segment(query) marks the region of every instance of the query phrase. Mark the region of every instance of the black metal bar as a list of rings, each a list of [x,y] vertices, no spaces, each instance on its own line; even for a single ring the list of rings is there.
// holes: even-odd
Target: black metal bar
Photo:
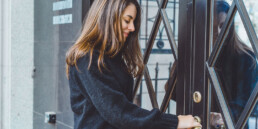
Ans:
[[[168,78],[158,78],[157,80],[159,81],[162,80],[168,80]],[[156,79],[154,78],[152,78],[150,79],[155,81]],[[145,79],[142,79],[142,81],[145,81]]]
[[[210,56],[213,44],[213,28],[214,10],[214,0],[211,0],[207,1],[207,37],[206,56],[207,54],[206,59],[207,61],[209,57]],[[203,126],[205,125],[207,129],[208,128],[210,127],[210,120],[211,102],[211,85],[209,80],[206,80],[205,86],[206,85],[204,92],[204,96],[206,97],[202,98],[205,100],[203,100],[205,104],[204,105],[205,109],[204,110],[204,114],[203,118],[205,121],[203,122],[205,122]],[[205,78],[208,79],[207,73],[207,69],[206,68],[206,73]]]
[[[172,62],[169,63],[169,69],[168,67],[169,72],[167,73],[169,73],[168,77],[172,76],[171,75],[170,73],[172,72],[170,72],[172,67]]]
[[[207,20],[207,43],[208,43],[206,47],[206,53],[207,55],[206,58],[207,61],[209,57],[210,57],[212,49],[213,43],[213,27],[214,11],[214,0],[209,0],[207,4],[208,5],[207,9],[208,9],[207,15],[208,13]],[[204,118],[206,127],[209,128],[210,126],[210,119],[211,103],[211,85],[209,80],[208,80],[205,85],[206,85],[205,94],[205,99],[204,97],[205,105],[205,112]],[[206,70],[206,76],[204,77],[208,78],[207,73],[207,68]]]
[[[148,6],[149,1],[146,1],[146,23],[145,27],[146,25],[145,30],[145,35],[146,39],[145,44],[145,48],[147,48],[148,38],[148,14],[149,4]]]
[[[252,111],[255,106],[256,102],[257,104],[258,94],[258,83],[256,83],[256,85],[254,89],[253,90],[252,94],[251,94],[249,99],[248,100],[248,101],[245,106],[244,109],[241,114],[239,119],[238,119],[237,123],[235,127],[238,129],[239,127],[239,129],[244,127]]]
[[[156,1],[158,5],[159,8],[160,6],[160,2],[161,1],[157,0]],[[148,1],[149,0],[147,0],[147,1]]]
[[[258,41],[257,36],[255,32],[254,28],[251,22],[250,18],[243,2],[243,0],[234,0],[236,4],[238,11],[239,14],[243,22],[243,24],[247,33],[249,39],[251,43],[253,49],[257,59],[258,57]]]
[[[208,79],[206,75],[206,59],[208,59],[209,53],[207,52],[207,48],[209,48],[209,31],[210,27],[209,22],[210,17],[209,16],[210,10],[209,5],[210,0],[195,0],[194,5],[193,23],[192,40],[193,45],[192,49],[192,53],[191,78],[191,87],[189,87],[190,96],[189,97],[189,103],[193,104],[190,110],[193,115],[198,116],[202,119],[202,123],[201,123],[203,128],[208,128],[208,125],[209,119],[207,119],[207,113],[208,111],[206,106],[208,105],[207,100],[206,100],[208,96],[207,91],[208,93]],[[194,102],[193,99],[193,93],[198,91],[201,95],[201,99],[202,98],[200,102]]]
[[[148,43],[147,48],[145,52],[143,57],[143,61],[144,65],[146,65],[148,61],[151,51],[152,48],[157,34],[161,21],[161,10],[160,8],[157,14],[156,18],[154,22],[154,25],[151,32],[150,37],[148,40]],[[143,73],[140,74],[142,75],[139,75],[136,79],[134,87],[133,96],[135,96],[139,87],[139,84],[141,79],[143,75]],[[164,0],[162,2],[162,6],[160,7],[166,7],[168,0]]]
[[[158,74],[159,70],[158,66],[158,62],[156,63],[155,74],[155,88],[156,98],[157,100],[158,92]]]
[[[166,8],[168,1],[169,0],[161,0],[161,4],[159,5],[160,9],[162,9]]]
[[[222,112],[223,119],[227,128],[230,129],[234,129],[234,125],[232,120],[230,112],[228,108],[228,104],[226,102],[220,85],[217,79],[217,77],[215,71],[213,67],[209,67],[209,65],[210,64],[206,63],[207,70],[212,86],[215,91],[217,100],[218,100],[219,106],[219,107]]]
[[[174,59],[177,60],[178,58],[178,53],[177,49],[178,51],[177,47],[173,34],[168,18],[167,14],[165,9],[162,9],[161,12],[163,20],[163,23],[165,27],[165,31],[166,30],[169,41],[170,46],[173,54],[174,55]]]
[[[175,37],[175,26],[176,22],[175,24],[176,18],[176,0],[174,0],[174,4],[173,2],[174,6],[173,11],[173,22],[174,20],[173,25],[173,37]]]
[[[191,30],[190,28],[191,36],[190,34],[191,38],[189,44],[191,45],[189,53],[191,55],[186,55],[189,56],[189,76],[189,84],[190,85],[186,86],[186,97],[187,113],[189,114],[193,114],[193,103],[192,99],[194,80],[194,62],[195,54],[194,50],[195,44],[195,37],[196,39],[195,33],[195,29],[197,22],[195,18],[196,16],[196,0],[192,0],[192,4],[191,6],[192,10],[191,11],[188,15],[192,15],[190,16],[191,20]]]
[[[156,1],[158,5],[159,9],[163,9],[166,8],[168,1],[169,0],[161,0],[161,2],[158,0],[156,0]]]
[[[154,108],[160,109],[159,108],[156,97],[155,91],[154,91],[152,83],[150,77],[149,72],[147,66],[145,66],[144,74],[144,78],[146,79],[145,83],[146,81],[146,85],[148,90],[149,95],[152,105],[153,109]]]
[[[143,89],[143,85],[141,80],[140,91],[140,107],[142,107],[142,95],[143,91],[142,93]]]
[[[178,39],[178,70],[177,77],[178,77],[176,89],[176,98],[177,106],[176,111],[178,115],[190,114],[188,113],[191,113],[187,111],[189,106],[185,99],[189,97],[189,96],[186,88],[190,86],[190,67],[191,63],[189,55],[190,55],[192,46],[191,45],[191,38],[192,20],[192,14],[193,10],[192,8],[193,4],[191,0],[179,0],[179,20]]]
[[[170,115],[170,99],[168,105],[168,106],[167,110],[168,108],[168,112]]]
[[[142,78],[143,74],[142,74],[138,76],[135,81],[134,86],[133,97],[135,97],[137,93],[139,86],[140,83]]]
[[[237,10],[235,2],[233,1],[228,13],[227,17],[224,24],[223,23],[222,29],[215,43],[214,49],[212,51],[210,58],[208,59],[208,63],[210,67],[213,67],[214,66],[217,59],[219,55],[223,45],[226,42],[224,42],[228,34],[229,29],[231,24],[232,24],[236,11]]]
[[[170,72],[172,68],[172,62],[170,62],[169,65],[169,76],[168,74],[169,78],[171,76],[171,72]],[[170,115],[170,102],[172,95],[171,96],[168,101],[169,101],[168,104],[167,110]],[[173,89],[173,91],[172,94],[174,91]],[[173,34],[173,36],[174,36],[174,35]]]
[[[214,7],[215,3],[214,5],[214,0],[210,0],[208,10],[209,8],[208,17],[209,18],[208,21],[209,19],[208,24],[208,36],[210,36],[206,39],[209,41],[207,41],[209,44],[209,48],[208,46],[207,53],[209,54],[208,58],[211,54],[211,53],[213,45],[213,28],[214,22],[213,24],[214,18]]]
[[[167,90],[165,95],[163,99],[162,106],[161,104],[160,110],[163,112],[165,112],[168,106],[170,100],[172,96],[172,94],[175,88],[177,80],[177,62],[174,62],[173,67],[172,67],[170,72],[170,76],[167,82],[166,83],[167,86],[164,87],[167,87]]]

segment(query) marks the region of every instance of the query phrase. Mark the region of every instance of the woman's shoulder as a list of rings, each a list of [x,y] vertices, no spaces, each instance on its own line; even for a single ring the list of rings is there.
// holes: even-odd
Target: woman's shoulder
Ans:
[[[245,49],[246,52],[243,52],[239,55],[243,58],[241,59],[244,59],[245,61],[252,62],[256,59],[256,57],[253,51],[249,49]]]
[[[98,69],[99,62],[102,62],[103,64],[100,63],[101,69],[108,68],[109,68],[109,65],[111,65],[117,61],[113,59],[117,59],[118,58],[113,58],[106,55],[103,55],[102,60],[103,58],[103,63],[100,59],[100,52],[97,50],[93,50],[92,53],[90,52],[87,53],[83,56],[79,58],[76,62],[78,68],[81,69],[81,68],[83,69],[88,68],[89,64],[90,65],[90,69],[96,69],[94,68]],[[103,65],[104,63],[104,67]]]
[[[99,53],[100,55],[99,51],[95,50],[94,51],[93,50],[91,54],[91,52],[87,52],[86,54],[79,58],[78,59],[76,62],[76,63],[79,68],[84,67],[88,67],[88,64],[91,63],[91,65],[97,65],[97,61],[99,57]]]
[[[244,50],[247,52],[242,52],[241,55],[240,53],[238,58],[239,62],[241,62],[244,66],[245,64],[246,68],[251,70],[253,69],[257,69],[257,60],[255,55],[253,51],[249,49]]]

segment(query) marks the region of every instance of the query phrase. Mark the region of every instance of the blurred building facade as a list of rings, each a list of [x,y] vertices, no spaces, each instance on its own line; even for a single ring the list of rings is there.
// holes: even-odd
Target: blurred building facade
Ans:
[[[1,129],[52,129],[56,128],[61,129],[69,129],[73,128],[73,119],[70,104],[68,82],[65,75],[65,54],[67,50],[75,41],[83,22],[83,18],[86,14],[92,1],[86,0],[65,0],[59,1],[53,0],[49,1],[41,0],[26,0],[22,1],[14,0],[1,0],[1,34],[1,54],[0,58],[1,64],[1,86],[0,90],[1,96],[1,113]],[[154,83],[156,63],[159,62],[159,73],[165,74],[159,74],[159,78],[168,78],[168,73],[169,63],[166,58],[170,58],[170,62],[174,60],[168,51],[168,40],[163,26],[161,26],[159,35],[157,37],[156,41],[162,41],[162,47],[154,46],[153,59],[152,57],[149,64]],[[141,28],[141,45],[144,51],[149,34],[153,25],[158,8],[157,2],[154,0],[149,1],[145,0],[140,0],[144,17],[142,22],[147,24]],[[143,108],[152,109],[145,84],[143,82],[141,100],[140,104]],[[56,124],[45,123],[45,112],[55,112],[57,117]],[[164,96],[164,87],[165,80],[160,79],[158,84],[163,86],[158,88],[160,99]],[[174,7],[173,0],[169,6]],[[178,2],[176,5],[178,10]]]
[[[93,0],[0,0],[0,47],[0,106],[0,129],[73,129],[73,115],[70,106],[69,89],[68,82],[65,75],[65,54],[68,48],[74,43],[82,25],[84,17]],[[156,92],[159,105],[160,105],[165,94],[164,86],[169,75],[169,69],[174,61],[163,24],[161,24],[153,49],[148,66],[150,73]],[[146,44],[150,34],[157,13],[158,7],[156,0],[138,0],[142,7],[142,24],[140,32],[140,41],[143,52],[146,48]],[[166,10],[171,24],[176,42],[177,42],[178,28],[179,0],[169,0],[168,6]],[[152,109],[152,108],[145,82],[143,78],[141,89],[138,91],[139,97],[139,106],[146,109]],[[257,32],[258,24],[258,11],[254,9],[258,3],[254,0],[250,0],[245,2],[251,15],[252,20]],[[57,117],[55,124],[45,123],[45,112],[55,112]],[[236,21],[237,26],[239,24],[238,32],[247,43],[248,38],[244,32],[243,25],[241,29],[240,23]],[[176,113],[176,102],[172,100],[167,112],[174,114]]]
[[[22,1],[16,0],[0,0],[0,22],[1,28],[0,37],[1,41],[0,48],[1,75],[0,80],[1,87],[0,88],[1,105],[0,116],[1,120],[0,125],[0,129],[69,129],[73,128],[73,118],[70,106],[69,91],[68,82],[65,75],[65,51],[73,44],[82,24],[82,19],[89,8],[91,0],[70,0],[60,1],[52,0],[48,1],[44,0],[26,0]],[[45,123],[45,112],[56,112],[57,119],[55,124]]]

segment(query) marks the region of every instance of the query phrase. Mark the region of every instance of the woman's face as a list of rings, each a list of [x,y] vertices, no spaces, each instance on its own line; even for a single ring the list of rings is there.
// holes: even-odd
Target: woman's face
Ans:
[[[219,19],[218,22],[218,33],[220,33],[223,25],[226,19],[227,15],[225,12],[221,12],[220,14],[219,12],[218,19]]]
[[[216,17],[214,21],[214,25],[213,32],[214,36],[212,37],[214,38],[213,41],[215,41],[219,35],[221,31],[223,25],[226,19],[227,15],[228,14],[224,12],[220,12]]]
[[[126,7],[123,13],[122,18],[122,27],[124,38],[126,39],[130,33],[130,32],[134,32],[135,31],[134,22],[134,21],[136,17],[137,12],[136,8],[134,4],[130,4],[130,5]]]

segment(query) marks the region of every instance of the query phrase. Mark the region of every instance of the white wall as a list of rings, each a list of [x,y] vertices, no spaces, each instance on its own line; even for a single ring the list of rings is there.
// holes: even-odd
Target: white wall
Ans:
[[[11,9],[11,41],[11,73],[11,114],[11,129],[18,129],[21,127],[24,129],[33,129],[33,81],[32,74],[34,66],[34,58],[33,60],[34,54],[34,0],[12,0]]]
[[[34,25],[34,0],[1,0],[1,14],[0,18],[1,24],[1,33],[0,31],[1,39],[1,53],[0,57],[1,65],[1,85],[0,89],[1,95],[1,110],[0,114],[1,118],[1,129],[33,129],[33,82],[32,73],[34,65]]]
[[[11,22],[11,10],[10,12],[11,6],[11,2],[8,0],[1,0],[0,3],[0,30],[1,28],[0,35],[0,65],[1,63],[0,72],[0,102],[1,100],[0,107],[0,128],[3,129],[10,129],[11,123],[11,109],[10,111],[11,103],[11,58],[11,28],[10,30],[11,25],[10,20]]]

